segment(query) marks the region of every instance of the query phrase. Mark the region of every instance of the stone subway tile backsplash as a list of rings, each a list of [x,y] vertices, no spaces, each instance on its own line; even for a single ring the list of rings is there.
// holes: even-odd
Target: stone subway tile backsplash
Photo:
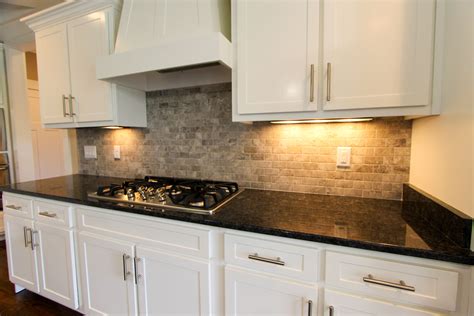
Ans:
[[[356,123],[306,124],[294,125],[276,125],[265,122],[256,122],[252,124],[232,123],[231,88],[230,83],[200,87],[148,92],[147,97],[148,128],[111,130],[95,128],[77,130],[80,159],[80,172],[86,174],[135,178],[150,175],[236,181],[242,187],[262,189],[400,200],[402,196],[402,184],[408,181],[411,139],[411,122],[400,118],[376,119],[370,122]],[[351,167],[347,169],[336,168],[336,152],[338,146],[352,146]],[[84,145],[97,145],[97,159],[85,160]],[[113,160],[113,145],[121,145],[121,160]]]

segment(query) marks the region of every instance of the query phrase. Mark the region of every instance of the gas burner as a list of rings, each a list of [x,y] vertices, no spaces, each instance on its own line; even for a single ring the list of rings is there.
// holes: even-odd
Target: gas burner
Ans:
[[[240,192],[237,183],[202,180],[183,179],[151,176],[147,176],[143,179],[128,180],[120,184],[114,184],[98,187],[97,192],[88,195],[92,198],[111,202],[124,203],[132,207],[137,205],[149,208],[169,209],[206,214],[212,214],[221,206]]]

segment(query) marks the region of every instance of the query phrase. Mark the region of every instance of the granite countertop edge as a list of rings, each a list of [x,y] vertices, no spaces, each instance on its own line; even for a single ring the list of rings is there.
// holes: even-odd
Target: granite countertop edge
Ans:
[[[178,212],[151,212],[141,209],[133,209],[96,201],[85,200],[49,194],[28,191],[6,187],[1,187],[0,191],[20,194],[59,201],[83,205],[91,207],[103,208],[128,213],[151,216],[173,220],[217,227],[249,232],[293,239],[309,241],[360,249],[389,253],[408,256],[468,265],[474,265],[474,252],[456,255],[436,250],[420,249],[388,244],[372,242],[314,234],[288,230],[267,228],[261,227],[254,225],[245,225],[224,223],[213,220],[212,215],[194,217],[188,213]]]

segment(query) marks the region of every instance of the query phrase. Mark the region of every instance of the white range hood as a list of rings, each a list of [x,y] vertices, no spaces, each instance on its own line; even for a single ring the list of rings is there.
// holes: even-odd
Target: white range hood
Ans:
[[[118,83],[146,91],[156,89],[152,84],[151,88],[148,81],[166,81],[166,77],[176,77],[174,72],[186,70],[191,74],[203,75],[203,68],[195,71],[190,69],[208,67],[212,70],[223,67],[209,67],[221,64],[230,70],[232,63],[232,46],[230,40],[230,0],[124,0],[114,54],[98,57],[96,67],[97,78]]]

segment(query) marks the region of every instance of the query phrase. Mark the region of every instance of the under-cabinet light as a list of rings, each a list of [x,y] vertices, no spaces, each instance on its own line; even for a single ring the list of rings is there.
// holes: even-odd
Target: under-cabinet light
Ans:
[[[105,126],[101,128],[108,129],[123,129],[123,127],[119,126]]]
[[[339,123],[360,122],[364,122],[371,121],[374,119],[372,118],[342,118],[340,119],[322,119],[300,120],[295,120],[275,121],[271,121],[272,124],[304,124],[323,123]]]

